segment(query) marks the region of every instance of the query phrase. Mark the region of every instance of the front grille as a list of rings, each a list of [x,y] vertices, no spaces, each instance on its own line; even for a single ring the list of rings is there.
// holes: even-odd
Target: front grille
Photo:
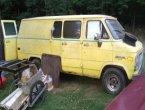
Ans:
[[[139,59],[138,64],[139,62],[138,66],[140,67],[142,65],[143,59],[143,53],[142,51],[139,55],[138,61]]]

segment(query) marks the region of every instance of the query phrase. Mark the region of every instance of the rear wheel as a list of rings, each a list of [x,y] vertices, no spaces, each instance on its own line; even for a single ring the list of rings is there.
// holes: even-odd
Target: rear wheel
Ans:
[[[32,63],[34,63],[36,66],[38,70],[41,66],[41,62],[40,59],[34,59],[33,58]]]
[[[102,84],[103,88],[107,93],[115,95],[121,92],[121,91],[125,86],[126,82],[125,77],[122,71],[118,69],[114,68],[109,68],[103,73],[102,80]]]

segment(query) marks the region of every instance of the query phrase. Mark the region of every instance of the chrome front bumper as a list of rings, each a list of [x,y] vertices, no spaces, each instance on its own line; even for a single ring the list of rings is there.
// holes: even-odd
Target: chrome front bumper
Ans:
[[[142,61],[142,64],[139,70],[133,75],[132,80],[136,79],[136,78],[142,74],[143,74],[144,68],[144,61]]]

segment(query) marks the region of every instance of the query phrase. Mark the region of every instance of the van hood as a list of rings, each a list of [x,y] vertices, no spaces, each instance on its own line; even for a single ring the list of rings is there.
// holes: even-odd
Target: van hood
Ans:
[[[124,43],[124,46],[125,44],[128,52],[139,53],[143,50],[143,46],[141,42],[137,40],[135,43],[135,46],[127,45],[129,44]]]
[[[139,52],[143,51],[143,46],[141,42],[137,40],[135,43],[135,46],[130,45],[126,43],[122,40],[120,42],[116,42],[114,45],[114,49],[115,51],[126,52],[137,53],[141,53]]]
[[[126,49],[123,49],[129,52],[140,53],[143,49],[143,44],[138,40],[136,36],[127,32],[125,32],[125,35],[123,39],[122,40],[124,45],[123,48],[125,46]]]

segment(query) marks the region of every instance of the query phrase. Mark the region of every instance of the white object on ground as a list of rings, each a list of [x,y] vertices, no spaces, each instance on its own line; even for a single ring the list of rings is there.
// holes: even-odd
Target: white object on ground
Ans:
[[[26,96],[23,94],[23,90],[21,88],[17,88],[16,90],[7,97],[1,102],[0,101],[0,106],[5,108],[9,110],[9,109],[16,110],[17,110],[23,105],[24,99],[28,99],[28,96]]]
[[[47,84],[47,90],[50,91],[54,88],[53,83],[52,85],[53,80],[52,82],[52,77],[49,75],[45,75],[42,70],[43,69],[39,69],[39,71],[42,75],[42,81],[46,86]]]

